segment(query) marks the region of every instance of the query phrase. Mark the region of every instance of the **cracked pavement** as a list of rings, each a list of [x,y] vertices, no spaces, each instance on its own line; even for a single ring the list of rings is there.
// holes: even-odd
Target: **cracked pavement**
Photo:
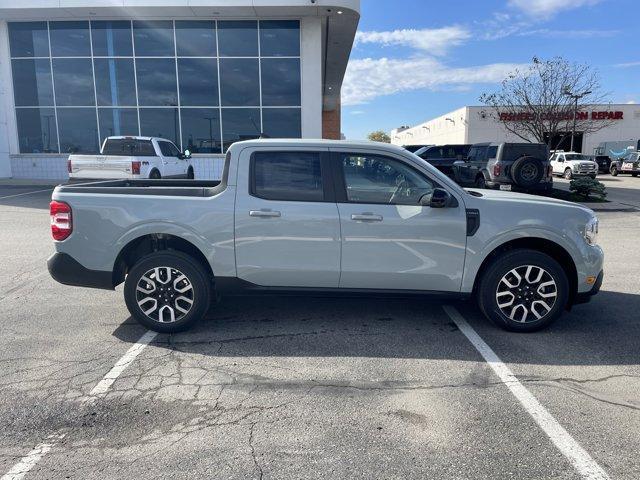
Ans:
[[[0,476],[51,433],[64,431],[65,435],[25,478],[219,478],[223,479],[298,478],[578,478],[577,474],[442,310],[442,303],[420,299],[260,297],[254,298],[224,298],[194,330],[176,335],[158,335],[113,384],[105,396],[92,403],[82,403],[83,398],[145,331],[128,317],[120,287],[114,292],[66,287],[55,282],[47,275],[45,261],[52,251],[48,227],[48,192],[0,200],[0,241],[3,247],[0,305],[3,309],[0,357]],[[640,294],[640,258],[620,246],[635,245],[640,226],[639,213],[601,212],[601,238],[606,255],[604,290],[589,304],[577,306],[547,331],[525,335],[502,332],[487,324],[472,303],[456,304],[460,312],[529,390],[613,478],[639,478],[640,424]],[[15,193],[0,189],[0,196]]]

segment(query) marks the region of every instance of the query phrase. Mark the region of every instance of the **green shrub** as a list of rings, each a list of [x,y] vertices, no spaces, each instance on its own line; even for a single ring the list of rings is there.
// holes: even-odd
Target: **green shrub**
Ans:
[[[604,199],[607,194],[605,185],[597,180],[589,177],[581,177],[571,180],[569,190],[586,198],[590,196],[596,196]]]

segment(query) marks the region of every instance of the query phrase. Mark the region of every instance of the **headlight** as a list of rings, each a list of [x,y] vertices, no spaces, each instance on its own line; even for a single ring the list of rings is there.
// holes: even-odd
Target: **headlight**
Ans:
[[[585,239],[588,244],[593,245],[597,244],[598,228],[599,223],[597,217],[592,217],[587,223],[585,227],[584,236]]]

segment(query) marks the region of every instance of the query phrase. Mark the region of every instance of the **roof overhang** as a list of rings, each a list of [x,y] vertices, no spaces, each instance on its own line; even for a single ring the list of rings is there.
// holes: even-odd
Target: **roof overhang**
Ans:
[[[322,36],[323,106],[323,110],[334,110],[340,106],[340,92],[360,16],[360,0],[292,0],[286,1],[262,0],[50,0],[23,0],[10,6],[5,1],[0,8],[0,20],[57,20],[135,18],[147,19],[232,18],[238,19],[253,18],[287,18],[318,17],[322,19],[323,32]]]

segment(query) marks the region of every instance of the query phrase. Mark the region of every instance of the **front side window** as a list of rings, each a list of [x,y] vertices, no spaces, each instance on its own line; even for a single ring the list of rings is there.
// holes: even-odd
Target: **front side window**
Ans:
[[[345,154],[341,162],[344,176],[347,198],[348,202],[361,203],[405,205],[419,205],[421,197],[431,194],[435,188],[434,183],[413,168],[398,160],[382,156],[363,154]]]
[[[251,162],[251,193],[255,196],[269,200],[292,201],[322,201],[324,197],[321,169],[320,153],[314,152],[258,152],[253,155]]]
[[[180,152],[179,151],[176,146],[171,143],[167,142],[159,142],[159,145],[162,155],[166,157],[177,157]]]

